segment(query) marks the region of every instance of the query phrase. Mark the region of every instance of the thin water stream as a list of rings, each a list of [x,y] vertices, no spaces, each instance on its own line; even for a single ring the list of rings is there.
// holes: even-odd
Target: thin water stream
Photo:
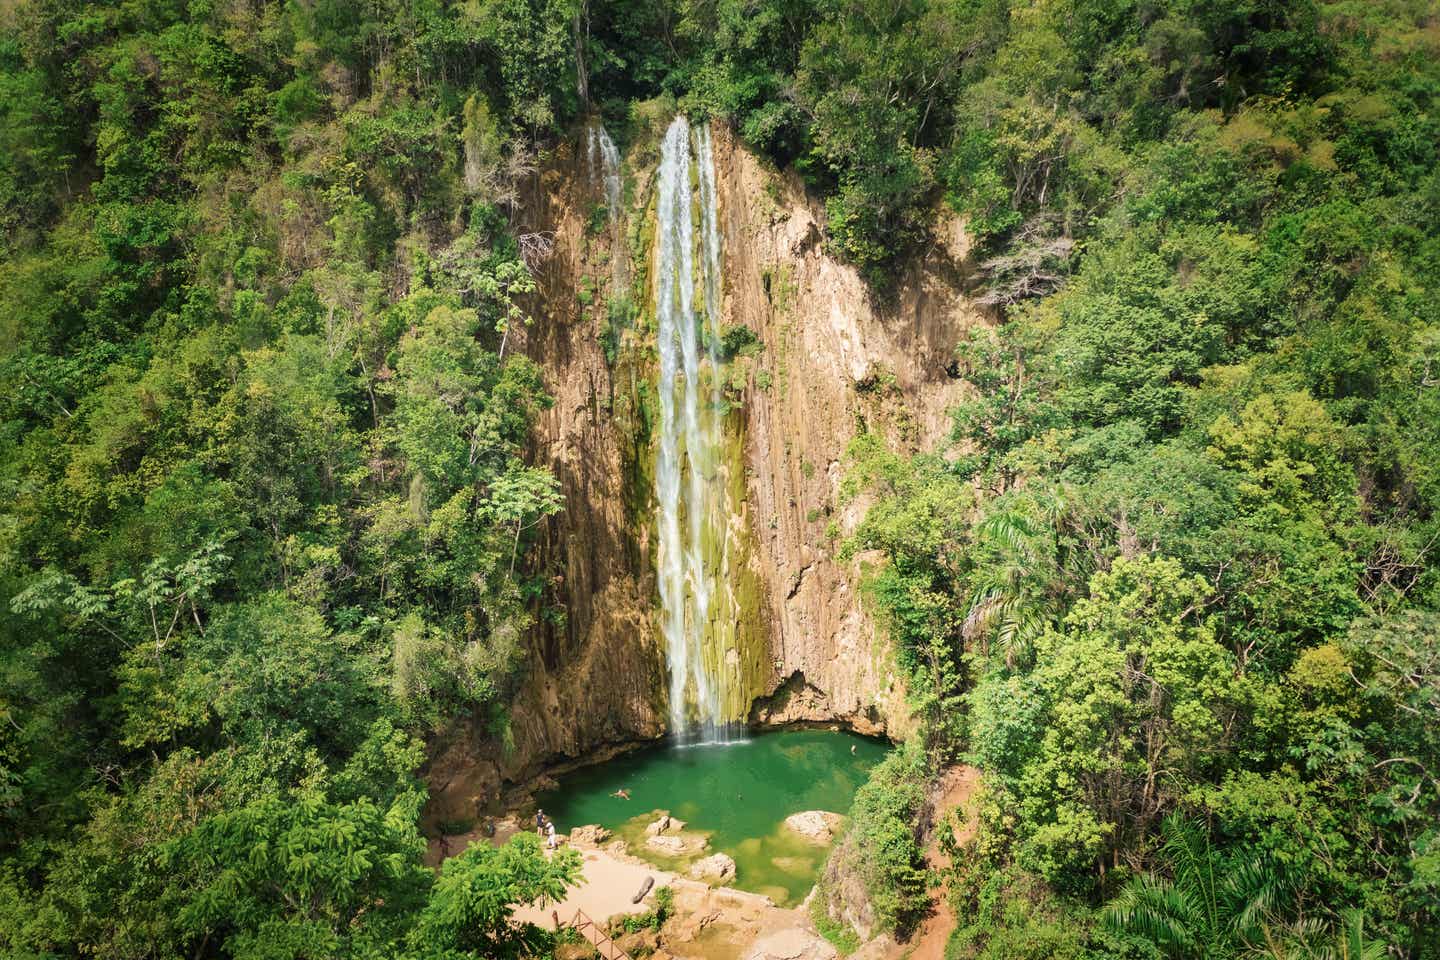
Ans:
[[[627,295],[628,280],[627,260],[625,253],[625,216],[620,153],[600,119],[596,118],[589,124],[587,139],[587,160],[591,179],[599,185],[606,204],[606,213],[610,244],[609,258],[611,279],[609,297],[618,299]]]

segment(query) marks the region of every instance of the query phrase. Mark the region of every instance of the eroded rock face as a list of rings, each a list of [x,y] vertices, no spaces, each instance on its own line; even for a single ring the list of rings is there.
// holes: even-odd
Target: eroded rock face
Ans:
[[[852,831],[838,846],[827,861],[822,882],[817,888],[825,898],[824,908],[832,920],[842,923],[857,933],[862,941],[869,941],[876,932],[877,918],[862,878],[855,865],[860,860],[856,837]]]
[[[769,935],[758,940],[745,955],[745,960],[834,960],[838,955],[834,947],[818,935],[799,928],[788,928]]]
[[[770,696],[756,702],[752,723],[838,722],[868,734],[903,737],[910,727],[901,682],[891,669],[889,655],[859,600],[860,575],[871,555],[840,562],[833,547],[863,517],[865,501],[839,502],[846,447],[862,428],[904,452],[930,445],[949,430],[946,412],[963,394],[964,384],[949,375],[954,346],[966,327],[985,320],[964,296],[968,252],[963,227],[942,222],[939,242],[904,272],[888,302],[878,305],[854,270],[825,254],[822,208],[805,195],[798,178],[772,172],[717,127],[714,138],[724,280],[722,325],[749,327],[760,351],[733,366],[745,471],[734,523],[747,544],[747,575],[760,587],[746,602],[760,622],[749,635],[766,637]],[[431,768],[433,817],[474,816],[475,808],[497,800],[503,783],[522,783],[554,764],[590,757],[614,745],[656,738],[666,732],[666,667],[657,624],[652,450],[644,410],[655,374],[650,350],[616,354],[606,328],[612,256],[630,256],[613,241],[627,234],[648,257],[653,168],[626,168],[635,202],[627,211],[628,231],[589,231],[585,224],[604,187],[591,181],[582,152],[562,144],[525,205],[520,230],[553,233],[555,253],[538,268],[532,326],[512,331],[511,344],[541,365],[555,404],[537,423],[534,461],[555,471],[567,505],[545,528],[539,558],[551,583],[544,602],[564,617],[542,616],[530,637],[526,669],[510,712],[510,748],[475,728],[456,729],[437,746]]]
[[[809,841],[819,844],[828,844],[833,840],[843,824],[844,819],[840,814],[824,811],[805,811],[788,816],[784,822],[785,827]]]
[[[736,875],[736,864],[732,858],[722,853],[717,853],[699,860],[689,868],[688,875],[695,879],[712,883],[726,883],[734,879]]]
[[[723,131],[716,138],[716,162],[726,256],[726,323],[748,325],[763,346],[745,394],[747,489],[767,601],[775,689],[789,688],[751,716],[759,723],[839,720],[860,732],[902,738],[910,729],[900,681],[890,669],[888,652],[859,601],[861,568],[877,558],[865,554],[841,563],[830,534],[847,535],[864,515],[865,501],[839,502],[845,450],[861,429],[880,436],[893,448],[905,452],[932,445],[949,431],[948,411],[963,395],[964,383],[949,376],[955,345],[966,328],[985,320],[964,295],[966,245],[938,245],[901,275],[890,303],[877,305],[856,271],[825,254],[822,209],[807,199],[796,177],[774,175]]]

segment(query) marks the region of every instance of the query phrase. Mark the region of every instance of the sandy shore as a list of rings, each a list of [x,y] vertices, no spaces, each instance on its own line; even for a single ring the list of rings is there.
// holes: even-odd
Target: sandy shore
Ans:
[[[561,900],[520,906],[513,919],[554,930],[557,917],[561,923],[571,923],[579,910],[603,927],[611,917],[653,910],[655,889],[668,885],[674,893],[674,912],[661,932],[653,960],[835,960],[835,950],[816,933],[804,907],[782,908],[763,895],[711,885],[666,871],[621,850],[576,845],[582,856],[582,879]],[[513,820],[497,822],[495,835],[486,838],[477,831],[466,835],[432,839],[426,860],[435,867],[445,858],[460,853],[471,842],[501,844],[519,829]],[[649,877],[655,879],[648,895],[638,904],[631,902]]]
[[[580,883],[568,890],[564,901],[524,906],[515,912],[515,919],[553,929],[555,914],[566,924],[573,919],[577,911],[582,911],[595,921],[603,924],[609,918],[620,914],[643,913],[652,908],[642,900],[639,904],[631,903],[647,878],[654,878],[654,887],[673,885],[678,878],[674,875],[638,861],[622,860],[602,850],[578,848],[584,858]]]

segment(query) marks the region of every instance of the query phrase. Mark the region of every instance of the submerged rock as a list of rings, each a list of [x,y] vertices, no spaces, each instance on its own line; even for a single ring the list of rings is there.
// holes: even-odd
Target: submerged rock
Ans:
[[[651,850],[669,856],[682,856],[701,851],[709,844],[705,836],[664,834],[647,837],[646,842],[646,847]]]
[[[783,821],[787,828],[809,841],[824,844],[832,841],[843,823],[843,817],[832,812],[813,810],[790,815]]]
[[[776,869],[786,873],[802,877],[813,874],[816,868],[816,862],[813,858],[803,857],[780,856],[771,859]]]
[[[724,853],[717,853],[699,860],[690,867],[689,876],[695,879],[710,882],[725,883],[734,879],[736,875],[736,865],[733,859]]]

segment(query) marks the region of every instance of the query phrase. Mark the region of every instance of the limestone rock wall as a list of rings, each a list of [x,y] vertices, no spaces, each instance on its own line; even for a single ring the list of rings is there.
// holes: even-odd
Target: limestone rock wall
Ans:
[[[947,373],[959,334],[984,318],[964,296],[967,246],[958,224],[942,225],[936,245],[910,266],[889,303],[877,305],[854,270],[825,254],[822,239],[823,212],[795,178],[771,170],[717,127],[715,146],[725,277],[724,324],[750,326],[761,349],[748,359],[741,395],[748,564],[761,586],[756,606],[768,644],[769,696],[757,701],[750,718],[756,723],[840,722],[864,733],[904,737],[908,723],[901,684],[859,594],[865,555],[843,565],[834,558],[838,542],[861,518],[864,503],[838,503],[845,449],[860,429],[878,432],[899,450],[932,444],[949,429],[945,411],[960,397],[964,385]],[[520,782],[548,768],[665,732],[664,656],[656,620],[650,447],[645,404],[654,359],[643,325],[618,352],[602,342],[612,256],[628,257],[644,292],[653,168],[627,168],[627,231],[597,228],[592,213],[602,194],[581,150],[561,146],[526,206],[525,228],[553,236],[555,251],[540,270],[533,325],[511,339],[543,367],[555,404],[537,426],[536,460],[556,471],[567,507],[548,527],[542,552],[550,580],[549,603],[566,614],[536,626],[526,678],[514,701],[509,736],[458,728],[439,744],[431,773],[434,819],[459,816],[493,798],[501,782]]]
[[[875,304],[856,271],[825,254],[822,238],[823,210],[807,198],[797,178],[770,171],[725,131],[718,131],[716,156],[725,244],[728,322],[750,325],[763,343],[746,396],[748,489],[763,579],[766,583],[777,696],[757,706],[753,719],[763,722],[840,719],[862,732],[903,737],[907,723],[901,687],[859,595],[861,568],[876,558],[861,555],[847,565],[835,560],[836,547],[863,517],[863,501],[841,506],[839,497],[846,447],[861,429],[879,433],[897,449],[912,450],[931,445],[949,431],[947,411],[961,397],[964,384],[947,373],[960,332],[983,319],[962,293],[968,248],[962,231],[952,222],[941,226],[947,238],[910,267],[889,304]]]

